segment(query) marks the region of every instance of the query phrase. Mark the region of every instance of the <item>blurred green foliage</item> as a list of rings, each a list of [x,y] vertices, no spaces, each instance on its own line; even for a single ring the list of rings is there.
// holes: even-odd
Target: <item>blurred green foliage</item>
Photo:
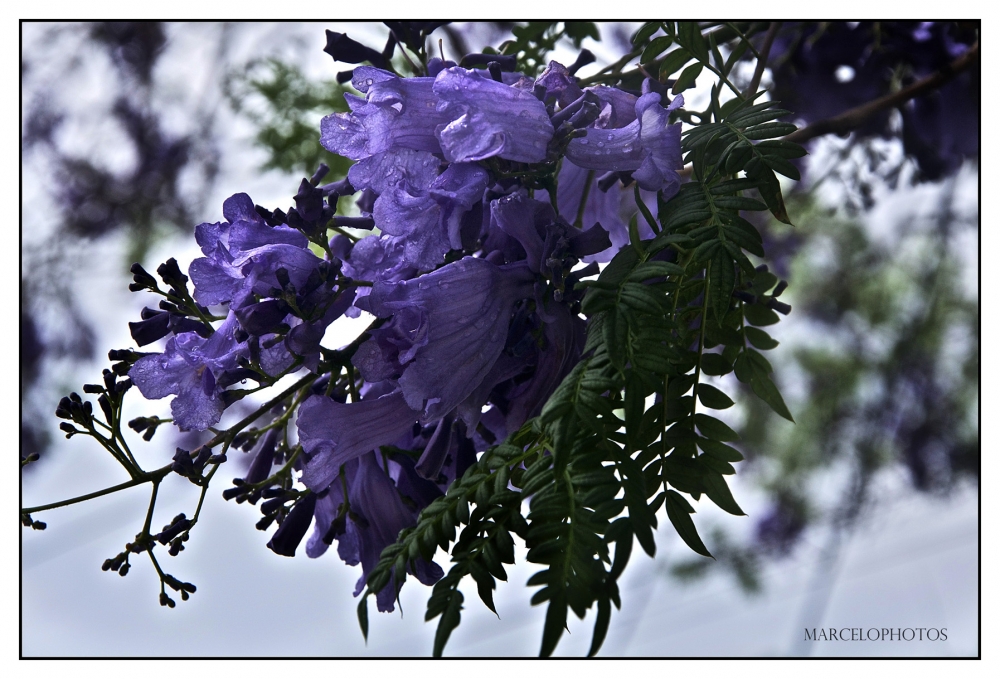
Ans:
[[[515,39],[506,41],[499,46],[499,54],[517,56],[518,71],[529,77],[536,77],[548,64],[547,56],[561,39],[568,39],[575,49],[579,49],[585,37],[590,37],[595,40],[601,40],[596,23],[590,22],[528,22],[524,25],[516,26],[510,30]],[[486,48],[483,53],[493,53],[492,48]]]
[[[345,88],[334,80],[311,81],[297,67],[274,58],[251,61],[243,70],[230,72],[224,83],[225,95],[235,111],[249,120],[256,129],[254,143],[268,154],[268,160],[261,166],[262,170],[274,169],[293,174],[311,175],[322,162],[331,169],[329,180],[345,177],[351,161],[331,153],[321,146],[318,133],[320,120],[329,113],[346,111]]]
[[[785,423],[756,398],[740,399],[745,409],[744,425],[739,429],[748,463],[747,477],[769,497],[769,513],[755,517],[756,534],[740,542],[716,529],[710,547],[719,561],[681,560],[671,568],[672,575],[686,581],[720,568],[731,571],[747,592],[757,591],[759,575],[748,577],[747,566],[763,567],[760,557],[788,555],[807,526],[826,525],[836,532],[852,530],[870,506],[883,500],[875,476],[893,467],[904,470],[915,489],[946,495],[966,479],[978,482],[981,457],[978,410],[980,340],[978,298],[964,280],[969,259],[961,254],[958,233],[973,227],[953,210],[955,177],[940,184],[937,207],[925,213],[903,207],[890,217],[890,223],[868,224],[840,217],[808,195],[790,195],[790,207],[810,229],[803,243],[791,247],[789,294],[799,335],[774,352],[784,383],[797,384],[799,393],[790,393],[796,424]],[[774,221],[766,232],[797,239],[803,236]],[[827,473],[834,468],[845,473],[841,483]],[[817,493],[821,478],[827,489]],[[830,482],[841,484],[830,494]]]

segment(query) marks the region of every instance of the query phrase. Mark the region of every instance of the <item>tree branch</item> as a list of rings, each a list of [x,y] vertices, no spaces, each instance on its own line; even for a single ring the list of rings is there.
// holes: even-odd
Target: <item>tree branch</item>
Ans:
[[[762,76],[767,64],[767,62],[772,45],[777,33],[781,26],[781,22],[771,22],[762,45],[754,74],[750,83],[744,92],[743,99],[748,99],[754,96],[757,92]]]
[[[923,95],[942,86],[960,72],[968,69],[980,59],[978,40],[967,52],[943,68],[921,80],[905,88],[849,110],[835,117],[815,122],[787,136],[785,140],[801,144],[816,137],[828,134],[844,134],[858,128],[875,115],[889,109],[898,107],[910,100]]]
[[[121,484],[73,498],[44,505],[20,509],[20,514],[29,514],[71,505],[99,497],[152,481],[157,482],[169,473],[172,467],[172,463],[163,467]]]

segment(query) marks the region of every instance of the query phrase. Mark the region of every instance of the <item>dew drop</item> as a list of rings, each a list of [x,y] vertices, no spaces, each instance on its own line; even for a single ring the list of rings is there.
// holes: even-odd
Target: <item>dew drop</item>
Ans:
[[[604,147],[604,142],[602,142],[598,141],[597,144],[598,147]]]
[[[583,138],[584,139],[580,139],[579,142],[582,145],[586,145],[589,143],[587,139]]]
[[[609,140],[607,141],[612,141],[614,139],[614,135],[611,133],[609,133],[607,139]]]

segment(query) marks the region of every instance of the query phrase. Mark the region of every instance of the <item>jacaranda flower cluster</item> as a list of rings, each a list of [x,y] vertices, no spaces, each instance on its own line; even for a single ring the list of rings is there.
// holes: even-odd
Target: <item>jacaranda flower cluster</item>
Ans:
[[[224,203],[225,222],[198,225],[195,235],[204,255],[190,266],[194,304],[206,320],[198,322],[163,305],[132,326],[140,347],[170,335],[163,352],[138,357],[128,375],[147,399],[174,395],[171,408],[175,424],[185,431],[213,428],[249,378],[263,384],[304,368],[319,374],[294,419],[300,452],[293,462],[309,492],[264,488],[262,511],[296,497],[268,546],[291,556],[315,519],[305,553],[317,558],[336,540],[338,555],[349,564],[362,564],[358,594],[381,552],[490,445],[500,442],[535,414],[580,359],[586,335],[579,284],[628,242],[627,220],[638,210],[631,193],[616,187],[618,180],[670,198],[680,187],[680,125],[668,119],[684,98],[669,98],[659,83],[648,79],[639,93],[603,86],[581,88],[570,70],[553,61],[536,80],[496,68],[470,69],[436,58],[429,61],[426,76],[405,78],[373,66],[356,67],[351,84],[363,96],[346,95],[349,111],[324,118],[320,138],[327,150],[355,161],[345,180],[320,186],[323,172],[303,183],[288,213],[256,207],[246,194],[235,194]],[[342,315],[357,317],[363,310],[378,319],[359,343],[340,353],[320,345],[327,327]],[[293,444],[271,431],[255,441],[258,453],[243,486],[262,482]],[[429,585],[443,576],[439,565],[420,560],[413,575]],[[355,193],[360,217],[338,216],[338,200]],[[395,590],[389,584],[377,596],[379,610],[393,610]],[[178,451],[186,466],[196,456]],[[359,239],[357,228],[373,231]]]

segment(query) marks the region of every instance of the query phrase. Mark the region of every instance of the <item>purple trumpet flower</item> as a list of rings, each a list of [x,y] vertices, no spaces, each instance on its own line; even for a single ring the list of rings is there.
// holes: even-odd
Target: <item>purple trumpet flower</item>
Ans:
[[[583,169],[564,158],[558,178],[557,198],[561,216],[572,224],[578,216],[582,215],[581,226],[588,231],[598,222],[609,234],[611,247],[595,254],[583,257],[584,261],[607,262],[629,241],[627,222],[639,211],[632,190],[623,191],[617,180],[606,192],[599,187],[600,171]],[[657,200],[655,195],[643,191],[641,196],[647,207],[655,217],[657,213]],[[651,239],[654,235],[646,220],[640,217],[638,224],[640,238]],[[586,193],[586,202],[580,215],[580,203]],[[536,195],[542,200],[548,197],[536,191]]]
[[[475,164],[454,163],[428,185],[426,190],[415,189],[402,182],[382,194],[375,203],[373,215],[376,223],[384,234],[400,237],[403,247],[403,260],[421,270],[430,270],[440,264],[448,250],[463,248],[462,232],[463,218],[473,206],[480,203],[487,184],[488,176],[485,170]]]
[[[638,98],[635,104],[635,120],[620,128],[588,128],[588,136],[571,140],[566,150],[566,157],[576,165],[586,170],[629,171],[642,188],[649,191],[664,191],[667,198],[679,190],[680,178],[677,172],[682,166],[680,140],[681,124],[668,125],[669,113],[683,105],[683,97],[679,95],[665,109],[660,105],[661,94],[650,92]],[[609,123],[619,116],[609,113],[606,119]],[[613,103],[609,105],[613,112]]]
[[[355,69],[352,80],[354,87],[368,96],[364,99],[351,95],[346,95],[351,112],[330,114],[321,121],[321,144],[331,152],[355,160],[359,160],[390,149],[409,149],[437,153],[442,151],[435,133],[438,126],[448,124],[452,119],[451,115],[439,110],[439,98],[433,90],[435,79],[428,77],[401,78],[389,72],[374,67],[362,66]]]
[[[356,303],[378,317],[394,317],[389,324],[374,331],[371,338],[359,350],[359,365],[366,380],[373,380],[373,374],[399,374],[398,381],[405,401],[411,409],[421,412],[424,422],[440,419],[470,395],[488,373],[504,346],[514,302],[533,295],[535,277],[524,262],[498,267],[483,259],[467,257],[415,279],[394,283],[376,283],[370,295]]]
[[[544,106],[530,91],[498,82],[481,72],[452,67],[441,71],[435,79],[433,89],[444,103],[443,110],[449,117],[449,122],[440,126],[437,132],[445,158],[450,162],[476,161],[496,156],[513,161],[530,163],[541,162],[546,158],[548,144],[555,132]]]
[[[196,228],[196,238],[206,256],[193,260],[189,272],[195,286],[194,297],[201,305],[229,303],[235,309],[252,302],[251,292],[266,296],[279,283],[274,272],[283,267],[296,287],[304,285],[313,271],[322,261],[307,248],[308,241],[300,232],[285,226],[269,227],[255,211],[251,199],[245,194],[236,194],[225,201],[224,210],[228,223],[202,224]]]
[[[579,86],[576,79],[567,68],[555,61],[551,61],[548,66],[534,83],[545,88],[546,98],[550,95],[554,95],[560,107],[564,108],[583,95],[583,91]]]
[[[314,510],[315,528],[307,543],[306,552],[309,557],[315,558],[324,554],[334,539],[338,540],[338,555],[349,565],[362,565],[363,573],[356,586],[355,597],[362,592],[368,575],[377,563],[383,549],[394,542],[400,530],[414,524],[419,511],[442,493],[435,485],[415,475],[410,461],[388,462],[388,474],[375,454],[370,453],[344,464],[344,480],[333,483],[328,490],[319,494]],[[442,577],[443,572],[436,563],[418,560],[416,569],[411,571],[422,583],[430,585]],[[385,612],[394,610],[395,582],[391,581],[376,597],[379,610]]]
[[[297,425],[301,445],[311,456],[304,469],[302,480],[308,487],[316,492],[326,489],[337,476],[341,465],[381,446],[392,444],[410,429],[417,420],[419,414],[411,409],[399,390],[379,397],[370,392],[360,402],[345,404],[339,403],[325,396],[315,395],[306,400],[300,408],[297,419]]]
[[[210,338],[206,339],[193,332],[184,333],[168,339],[165,352],[142,357],[131,368],[129,376],[146,399],[159,399],[171,395],[176,395],[171,404],[171,411],[176,425],[183,431],[193,430],[202,431],[218,423],[226,407],[219,382],[225,382],[224,373],[238,368],[238,358],[247,356],[247,346],[235,340],[234,333],[239,326],[234,313],[230,312],[229,316]]]

